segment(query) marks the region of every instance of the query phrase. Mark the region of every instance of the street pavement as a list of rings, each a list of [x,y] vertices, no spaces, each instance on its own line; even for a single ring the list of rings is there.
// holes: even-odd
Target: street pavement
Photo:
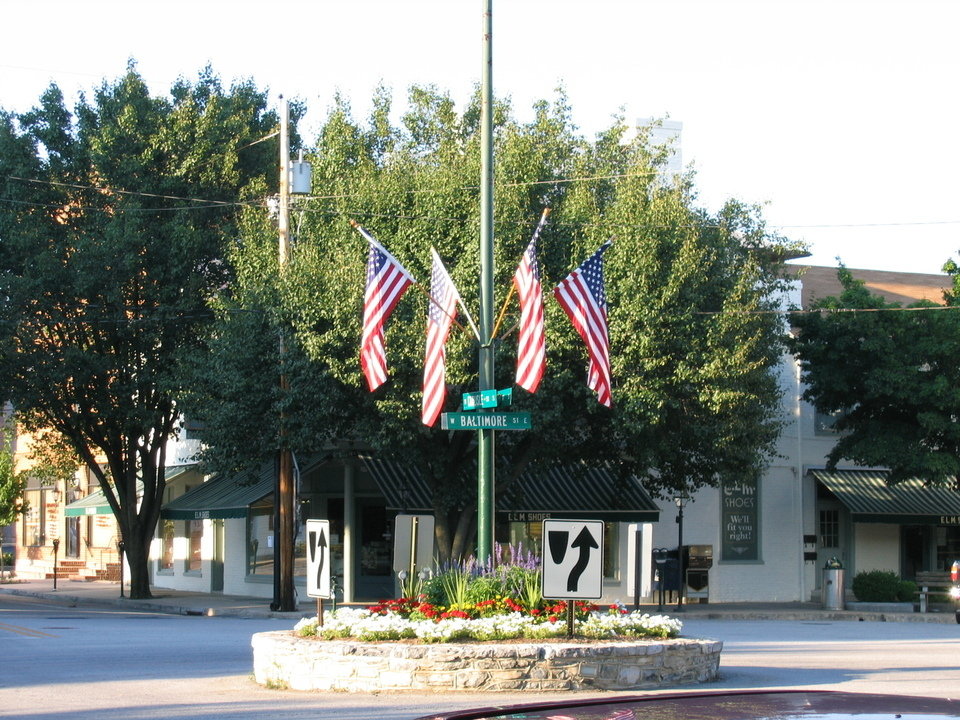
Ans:
[[[277,618],[276,628],[292,627],[298,618],[315,613],[315,600],[303,597],[299,612],[271,613],[268,599],[193,593],[154,588],[152,599],[134,600],[121,596],[118,583],[59,581],[55,592],[49,580],[0,583],[0,598],[19,595],[25,613],[49,603],[76,607],[78,620],[65,624],[67,613],[40,612],[44,622],[31,623],[8,614],[12,627],[34,628],[42,633],[42,641],[21,633],[15,636],[45,668],[47,657],[59,658],[51,667],[76,654],[75,642],[84,633],[97,639],[99,653],[91,652],[82,663],[67,662],[52,679],[6,685],[0,675],[0,717],[27,717],[38,720],[188,720],[214,716],[222,720],[252,720],[281,716],[290,720],[409,720],[436,712],[499,704],[583,698],[598,695],[598,691],[538,693],[303,693],[259,686],[248,675],[249,642],[245,636],[266,624],[258,619]],[[960,631],[952,613],[892,613],[856,610],[826,611],[812,603],[691,604],[678,614],[672,605],[663,612],[683,619],[685,635],[715,639],[724,643],[719,680],[706,684],[678,686],[642,692],[648,694],[682,691],[731,691],[754,688],[798,688],[959,698],[960,668],[957,661]],[[130,658],[144,651],[149,648],[152,666],[160,675],[144,676]],[[117,642],[135,627],[136,634],[117,660]],[[126,674],[97,668],[114,668],[119,661]],[[145,611],[140,618],[116,610]],[[174,642],[158,641],[155,633],[162,633]],[[82,680],[93,672],[97,682]],[[223,618],[208,622],[199,616]],[[642,608],[655,614],[656,605]]]
[[[316,615],[316,601],[311,598],[301,598],[296,612],[276,612],[269,610],[270,600],[263,598],[192,592],[162,588],[152,588],[153,598],[136,600],[128,598],[128,588],[124,589],[122,598],[120,584],[112,582],[59,580],[55,590],[52,580],[21,580],[14,578],[0,582],[0,593],[40,598],[74,606],[91,605],[107,605],[181,615],[218,616],[264,618],[289,618],[293,624],[301,618]],[[641,609],[652,614],[663,613],[701,619],[734,620],[853,621],[957,623],[953,609],[937,612],[892,612],[888,610],[851,605],[845,610],[825,610],[817,603],[784,602],[742,603],[693,603],[684,605],[679,614],[674,603],[659,609],[657,605],[640,605]]]

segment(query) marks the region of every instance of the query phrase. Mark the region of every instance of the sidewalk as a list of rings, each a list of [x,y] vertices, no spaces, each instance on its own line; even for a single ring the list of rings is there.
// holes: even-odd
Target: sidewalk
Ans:
[[[293,612],[274,612],[269,609],[271,599],[190,592],[160,588],[153,588],[154,598],[138,600],[120,596],[120,584],[111,582],[59,580],[55,592],[52,580],[14,580],[0,582],[0,593],[39,598],[72,606],[110,606],[172,614],[203,616],[221,616],[287,619],[292,626],[300,618],[316,615],[316,600],[306,597],[300,598],[299,609]],[[641,606],[641,610],[653,614],[662,613],[679,617],[689,616],[701,619],[817,621],[852,621],[956,623],[953,610],[923,613],[892,612],[878,609],[823,610],[818,603],[785,602],[781,603],[738,603],[688,604],[678,614],[674,605],[667,605],[660,611],[655,604]]]

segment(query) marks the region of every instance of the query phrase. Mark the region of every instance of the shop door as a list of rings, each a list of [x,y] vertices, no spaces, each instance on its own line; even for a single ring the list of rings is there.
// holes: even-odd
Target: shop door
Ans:
[[[358,498],[356,507],[358,531],[360,541],[357,545],[355,599],[373,601],[393,597],[394,583],[392,575],[392,537],[384,500],[371,498]]]
[[[213,527],[213,541],[214,539],[213,555],[211,565],[211,592],[223,592],[224,588],[224,530],[225,524],[223,519],[216,519],[212,521]]]
[[[817,552],[817,568],[816,587],[820,588],[822,584],[822,570],[830,559],[837,558],[841,562],[844,568],[848,568],[844,527],[844,515],[841,505],[835,501],[821,499],[818,505]]]

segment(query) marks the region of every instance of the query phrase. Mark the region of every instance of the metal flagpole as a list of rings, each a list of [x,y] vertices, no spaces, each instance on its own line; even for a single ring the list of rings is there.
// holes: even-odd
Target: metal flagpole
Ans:
[[[493,109],[492,76],[492,0],[484,0],[483,25],[483,58],[481,100],[480,264],[480,345],[478,353],[479,375],[479,387],[481,391],[494,389],[494,356],[493,341],[494,313],[493,290],[494,267],[493,196]],[[483,562],[493,556],[493,524],[495,435],[492,429],[478,430],[477,557]]]

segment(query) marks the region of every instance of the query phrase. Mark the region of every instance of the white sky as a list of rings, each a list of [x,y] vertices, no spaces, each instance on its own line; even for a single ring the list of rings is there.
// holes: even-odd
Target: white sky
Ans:
[[[729,197],[765,204],[769,226],[813,245],[812,264],[833,265],[838,256],[850,267],[934,273],[960,250],[960,210],[957,206],[957,174],[960,167],[960,40],[960,1],[943,0],[494,0],[494,88],[497,96],[510,96],[519,118],[527,119],[532,103],[564,85],[578,126],[590,137],[621,110],[627,119],[663,115],[683,123],[682,160],[697,170],[701,204],[713,212]],[[482,0],[323,0],[216,1],[11,0],[3,3],[0,49],[0,108],[19,111],[32,107],[50,81],[58,82],[72,105],[78,91],[119,76],[132,56],[155,92],[165,92],[179,74],[192,79],[208,61],[225,82],[249,76],[271,92],[304,99],[313,111],[300,128],[308,141],[338,89],[351,99],[357,118],[365,117],[372,91],[383,81],[401,104],[411,83],[432,83],[461,103],[481,80]]]

